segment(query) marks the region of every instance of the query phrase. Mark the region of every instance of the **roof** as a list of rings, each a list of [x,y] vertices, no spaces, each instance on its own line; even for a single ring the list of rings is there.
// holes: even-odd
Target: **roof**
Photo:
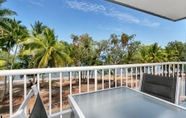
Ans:
[[[106,0],[108,1],[122,5],[133,9],[148,13],[149,14],[163,18],[173,21],[176,21],[181,20],[186,18],[186,0]]]

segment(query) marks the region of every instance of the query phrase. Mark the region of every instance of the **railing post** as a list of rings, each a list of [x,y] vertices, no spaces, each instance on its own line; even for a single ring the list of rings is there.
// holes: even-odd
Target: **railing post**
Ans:
[[[154,74],[157,75],[157,69],[156,71],[157,66],[154,66]]]
[[[102,69],[102,90],[104,90],[104,69]]]
[[[162,76],[164,76],[164,66],[162,64]]]
[[[40,90],[40,78],[38,73],[37,75],[37,86],[39,92]]]
[[[13,93],[12,88],[12,76],[9,76],[9,96],[10,102],[9,100],[10,105],[9,103],[10,107],[9,105],[10,115],[11,118],[13,112],[13,108],[12,104],[13,106],[12,101],[12,91]]]
[[[117,87],[117,71],[115,67],[114,72],[115,70],[115,76],[114,74],[115,78],[115,87]]]
[[[150,74],[150,67],[148,65],[148,72],[146,73]]]
[[[133,68],[131,66],[131,73],[130,71],[131,81],[131,88],[133,88]]]
[[[173,64],[173,73],[172,71],[173,77],[175,77],[174,73],[175,75],[175,64]]]
[[[179,76],[179,64],[177,64],[177,79]]]
[[[144,66],[144,73],[146,73],[146,66]]]
[[[121,67],[120,72],[121,83],[121,87],[123,83],[122,71],[122,69]]]
[[[128,68],[126,68],[126,87],[128,87]]]
[[[186,65],[185,67],[185,71],[184,69],[185,73],[185,79],[184,77],[185,80],[185,84],[184,82],[185,85],[185,89],[184,87],[185,91],[184,95],[186,96]]]
[[[184,77],[184,64],[182,64],[182,69],[181,73],[182,77],[181,75],[181,81],[180,79],[181,83],[181,95],[184,95],[184,84],[186,83],[183,83]]]
[[[27,86],[26,79],[26,75],[24,75],[24,99],[26,99],[27,93]],[[26,109],[27,109],[25,106],[25,113],[27,117]]]
[[[80,70],[78,74],[79,74],[79,93],[81,93],[81,76],[80,72],[81,74]]]
[[[168,73],[169,71],[169,78],[170,76],[170,71],[171,71],[170,67],[171,65],[169,63],[169,68]]]
[[[70,95],[72,95],[72,72],[70,70]]]
[[[89,70],[87,70],[87,92],[89,92],[90,87],[89,86],[90,82],[89,81]]]
[[[97,91],[97,70],[95,70],[95,91]]]
[[[165,76],[167,76],[167,65],[165,65]]]
[[[52,111],[52,99],[51,101],[52,97],[52,91],[51,78],[51,73],[49,73],[49,115],[51,115]]]
[[[60,112],[62,112],[62,73],[60,71]],[[62,115],[60,115],[60,118],[62,118]]]
[[[137,75],[138,77],[137,66],[136,69],[136,80],[135,78],[136,82],[136,91],[137,89]]]
[[[108,77],[109,81],[109,89],[111,87],[110,76],[110,68],[109,70],[109,79]]]

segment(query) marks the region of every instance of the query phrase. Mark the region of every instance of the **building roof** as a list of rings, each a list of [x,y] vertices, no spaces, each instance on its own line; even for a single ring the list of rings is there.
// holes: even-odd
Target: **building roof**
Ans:
[[[176,21],[181,20],[186,18],[186,0],[106,0],[108,1],[122,5],[133,9],[148,13],[152,15],[154,15],[163,18],[173,21]]]

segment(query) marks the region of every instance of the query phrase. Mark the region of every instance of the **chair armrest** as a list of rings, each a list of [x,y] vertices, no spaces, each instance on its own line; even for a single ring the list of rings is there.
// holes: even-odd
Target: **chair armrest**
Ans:
[[[12,118],[26,118],[26,117],[25,113],[23,109],[19,109],[21,110],[18,110],[15,114],[10,117]]]

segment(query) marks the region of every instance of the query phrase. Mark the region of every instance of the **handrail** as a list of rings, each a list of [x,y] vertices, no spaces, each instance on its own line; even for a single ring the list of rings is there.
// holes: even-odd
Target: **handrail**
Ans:
[[[29,69],[23,69],[7,70],[1,70],[0,72],[0,76],[12,75],[16,75],[33,74],[48,73],[65,72],[75,71],[92,70],[106,69],[117,68],[121,68],[136,67],[153,66],[163,65],[172,64],[186,64],[186,62],[164,62],[160,63],[154,63],[138,64],[133,64],[117,65],[111,65],[97,66],[93,66],[77,67],[67,67],[51,68],[45,68]]]

